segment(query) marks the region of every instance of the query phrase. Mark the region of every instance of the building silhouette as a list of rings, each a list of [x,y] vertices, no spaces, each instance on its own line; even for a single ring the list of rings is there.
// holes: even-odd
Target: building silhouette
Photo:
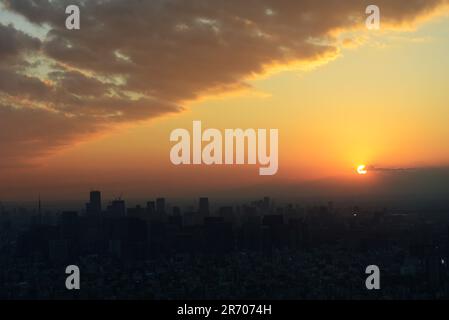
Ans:
[[[124,217],[126,214],[126,208],[125,201],[120,199],[119,199],[112,201],[112,202],[110,206],[108,206],[108,212],[111,217]]]
[[[97,215],[101,214],[102,210],[101,197],[101,192],[99,191],[91,191],[90,194],[90,200],[86,205],[86,213],[89,215]]]
[[[203,197],[199,199],[199,213],[201,216],[202,217],[208,217],[210,213],[209,200],[207,197]]]
[[[156,199],[156,210],[157,214],[162,215],[160,214],[165,214],[166,207],[166,203],[165,198],[160,198]]]

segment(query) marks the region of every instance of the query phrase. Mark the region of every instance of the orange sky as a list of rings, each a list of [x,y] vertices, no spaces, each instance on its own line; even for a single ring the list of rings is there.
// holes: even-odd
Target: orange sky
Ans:
[[[3,182],[0,188],[0,198],[11,200],[30,199],[41,193],[47,198],[82,199],[89,189],[102,189],[109,198],[121,194],[134,197],[175,196],[195,196],[218,190],[236,190],[242,186],[282,184],[329,178],[373,180],[374,172],[363,178],[355,174],[356,165],[364,164],[387,168],[404,167],[446,167],[449,163],[449,136],[447,103],[449,94],[448,85],[449,19],[442,8],[430,17],[416,9],[415,18],[426,16],[427,20],[401,25],[392,22],[393,30],[387,24],[383,30],[374,32],[352,27],[339,33],[334,40],[334,49],[311,58],[276,63],[283,68],[270,68],[248,76],[249,69],[241,68],[232,75],[242,77],[230,82],[221,79],[218,88],[207,88],[196,97],[173,85],[183,111],[164,109],[167,102],[159,103],[161,115],[140,116],[139,106],[128,116],[131,120],[109,124],[107,130],[100,130],[96,127],[80,129],[95,132],[78,136],[68,135],[69,143],[48,144],[43,154],[27,155],[27,163],[6,163],[0,168]],[[177,128],[191,129],[193,120],[201,120],[204,127],[221,129],[230,128],[279,128],[279,173],[272,177],[258,176],[258,166],[216,166],[176,167],[169,162],[169,153],[172,145],[169,141],[170,132]],[[158,83],[159,89],[152,94],[163,97],[167,94],[164,86]],[[188,86],[197,93],[201,78]],[[77,78],[69,79],[65,86],[73,86]],[[207,81],[214,81],[212,75],[205,73],[198,77],[211,77]],[[152,81],[137,74],[137,81]],[[44,123],[38,130],[53,130]],[[133,85],[131,91],[140,92],[139,85]],[[207,42],[199,42],[200,46],[207,50]],[[54,136],[46,135],[43,139],[48,142]],[[82,117],[90,110],[87,105]],[[2,102],[7,98],[0,96]]]

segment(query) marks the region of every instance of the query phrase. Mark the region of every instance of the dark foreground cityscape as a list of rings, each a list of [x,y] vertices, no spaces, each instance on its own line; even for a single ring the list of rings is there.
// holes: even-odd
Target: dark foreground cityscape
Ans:
[[[117,199],[103,209],[100,191],[92,191],[85,210],[81,212],[48,212],[39,201],[34,210],[0,207],[0,299],[153,299],[157,300],[180,299],[440,299],[449,298],[449,281],[447,264],[449,260],[449,212],[430,210],[426,212],[410,212],[385,209],[365,209],[361,207],[337,207],[331,202],[325,205],[308,206],[294,205],[277,205],[268,197],[244,205],[220,207],[212,211],[208,198],[201,198],[197,207],[184,209],[168,205],[163,197],[142,206],[127,208],[124,200]],[[381,290],[367,290],[365,268],[370,265],[377,265],[381,273]],[[67,290],[65,268],[70,264],[80,268],[81,290]]]

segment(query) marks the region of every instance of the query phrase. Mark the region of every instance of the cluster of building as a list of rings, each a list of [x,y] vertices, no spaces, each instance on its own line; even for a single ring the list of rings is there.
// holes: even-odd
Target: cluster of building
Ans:
[[[448,220],[446,212],[403,212],[384,209],[364,209],[353,206],[336,208],[333,203],[305,207],[297,205],[276,205],[268,197],[240,206],[222,206],[212,210],[208,198],[200,198],[197,207],[184,210],[177,206],[168,206],[164,197],[149,202],[144,206],[127,207],[124,200],[116,199],[103,209],[100,191],[92,191],[84,212],[64,211],[51,216],[43,213],[40,203],[30,222],[25,224],[20,219],[25,212],[17,211],[13,214],[2,208],[0,219],[0,298],[12,299],[31,298],[51,299],[56,298],[77,298],[200,299],[271,299],[440,298],[449,297],[447,261],[449,261],[449,245]],[[79,265],[82,275],[82,290],[75,293],[66,290],[64,286],[64,265]],[[367,291],[365,285],[365,267],[373,264],[379,266],[382,276],[382,291]]]

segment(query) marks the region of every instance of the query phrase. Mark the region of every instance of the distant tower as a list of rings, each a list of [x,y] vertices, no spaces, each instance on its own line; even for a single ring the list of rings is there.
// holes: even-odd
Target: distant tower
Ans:
[[[328,209],[329,213],[334,213],[334,203],[331,201],[329,201],[328,204]]]
[[[93,213],[100,214],[102,210],[101,197],[101,192],[99,191],[91,191],[90,194],[90,199],[91,209]]]
[[[153,201],[148,201],[147,204],[147,213],[152,215],[153,214],[156,212],[155,206],[155,202]]]
[[[31,222],[35,225],[41,225],[42,223],[42,206],[40,194],[39,194],[38,198],[38,202],[37,215],[32,218],[33,220],[33,222]]]
[[[90,194],[90,200],[86,205],[86,213],[89,215],[97,215],[101,214],[102,210],[101,197],[101,192],[99,191],[91,191]]]
[[[111,205],[108,208],[108,212],[114,217],[122,217],[126,216],[126,208],[125,201],[120,199],[118,199],[113,201],[112,201]]]
[[[172,210],[173,217],[174,216],[181,216],[181,211],[180,207],[176,206],[174,206]]]
[[[270,198],[267,196],[265,196],[263,200],[263,209],[268,212],[270,208]]]
[[[159,198],[157,199],[156,200],[156,210],[158,214],[162,214],[165,213],[165,209],[166,205],[165,198]]]
[[[41,199],[40,195],[39,193],[38,202],[38,216],[41,217],[41,212],[42,214],[41,210],[42,212]]]
[[[209,199],[206,197],[202,197],[204,198],[200,198],[199,203],[199,212],[201,216],[205,217],[209,216],[210,209],[209,208]]]

